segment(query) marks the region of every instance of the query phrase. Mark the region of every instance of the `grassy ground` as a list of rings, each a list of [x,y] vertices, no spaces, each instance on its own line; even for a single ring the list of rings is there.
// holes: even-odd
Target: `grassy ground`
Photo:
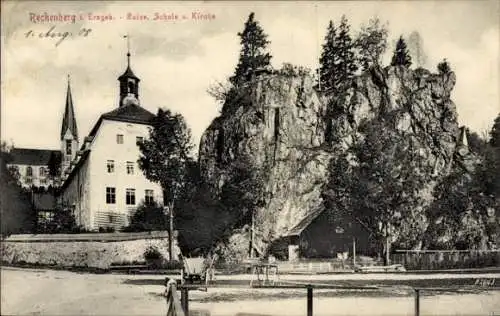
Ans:
[[[2,268],[1,315],[165,315],[166,305],[163,296],[165,275],[127,275],[105,274],[101,275],[48,270]],[[469,275],[400,275],[357,275],[318,275],[308,276],[282,275],[280,281],[291,282],[351,285],[377,285],[382,290],[314,290],[314,315],[413,315],[414,300],[412,286],[442,286],[473,285],[476,278],[494,279],[500,283],[500,274],[490,273]],[[190,292],[190,309],[194,311],[193,315],[215,316],[230,315],[259,315],[282,316],[305,315],[306,303],[304,289],[249,289],[249,275],[238,276],[218,276],[216,283],[218,287],[209,288],[207,292],[195,291]],[[422,298],[421,305],[422,315],[485,315],[500,314],[500,291],[488,291],[484,289],[459,293],[428,293]]]

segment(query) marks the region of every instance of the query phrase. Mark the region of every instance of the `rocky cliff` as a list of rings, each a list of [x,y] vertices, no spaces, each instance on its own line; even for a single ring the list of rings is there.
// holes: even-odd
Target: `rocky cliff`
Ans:
[[[272,240],[285,234],[307,216],[323,207],[321,195],[323,186],[330,176],[327,171],[330,159],[337,153],[324,143],[329,133],[337,132],[340,150],[348,148],[363,136],[358,130],[363,119],[375,119],[391,111],[398,114],[397,124],[393,127],[412,139],[412,150],[423,156],[432,169],[434,178],[439,178],[448,172],[456,152],[459,129],[455,104],[449,99],[456,80],[453,72],[443,75],[435,74],[423,69],[411,70],[401,67],[389,67],[370,70],[357,77],[345,95],[336,97],[342,111],[334,120],[328,122],[325,118],[327,111],[327,101],[315,90],[313,79],[307,75],[264,74],[259,76],[240,89],[227,101],[221,116],[215,119],[202,136],[199,152],[199,159],[204,179],[216,187],[221,187],[228,177],[227,171],[233,162],[243,156],[249,157],[255,169],[265,170],[266,178],[265,190],[267,194],[265,204],[256,214],[256,227],[263,246]]]

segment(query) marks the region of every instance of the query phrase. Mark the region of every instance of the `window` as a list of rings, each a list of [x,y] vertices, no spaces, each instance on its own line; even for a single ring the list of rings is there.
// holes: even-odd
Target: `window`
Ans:
[[[66,155],[72,155],[72,141],[70,140],[66,140]]]
[[[136,139],[136,144],[141,143],[143,142],[144,138],[141,136],[137,136]]]
[[[154,191],[152,190],[147,190],[149,189],[145,190],[145,204],[150,205],[154,203]]]
[[[32,184],[33,182],[32,178],[30,177],[25,179],[27,180],[25,182],[28,184]]]
[[[127,174],[134,174],[134,164],[133,162],[129,162],[129,160],[126,164]]]
[[[122,134],[117,134],[116,141],[117,139],[117,144],[123,144],[124,140],[124,138]]]
[[[27,177],[31,177],[33,174],[33,170],[31,166],[28,166],[26,170],[26,175]]]
[[[40,184],[43,185],[47,184],[47,179],[45,178],[41,178],[40,180]]]
[[[116,191],[114,187],[107,187],[106,190],[106,203],[109,204],[115,204],[116,202]]]
[[[126,205],[135,205],[135,189],[128,188],[127,190],[126,188]]]
[[[131,81],[129,81],[128,84],[128,92],[129,94],[133,94],[134,92],[134,83]]]
[[[107,163],[107,172],[109,173],[113,173],[114,171],[114,160],[108,160]]]

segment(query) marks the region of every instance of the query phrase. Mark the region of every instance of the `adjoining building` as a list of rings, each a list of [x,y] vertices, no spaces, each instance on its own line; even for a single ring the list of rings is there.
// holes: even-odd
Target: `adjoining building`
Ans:
[[[59,192],[58,203],[74,213],[77,225],[89,230],[97,230],[101,228],[111,228],[118,229],[129,224],[129,220],[141,202],[150,203],[154,201],[162,202],[162,191],[161,186],[148,180],[139,168],[137,162],[140,155],[138,144],[149,136],[150,122],[155,115],[140,106],[139,97],[139,84],[140,80],[133,72],[130,66],[130,53],[127,53],[128,63],[125,72],[118,78],[119,84],[119,104],[115,110],[102,114],[71,161],[65,172],[65,178]],[[63,149],[70,149],[72,155],[74,146],[78,143],[77,134],[72,131],[73,125],[68,123],[63,140]],[[69,118],[67,122],[74,122],[73,118]],[[67,157],[71,155],[66,151]]]
[[[36,187],[40,187],[47,188],[54,185],[54,179],[49,174],[49,166],[51,159],[58,159],[61,153],[59,150],[40,149],[20,148],[11,148],[10,155],[12,162],[7,165],[12,172],[17,175],[20,185],[25,188]]]
[[[139,101],[139,79],[133,72],[130,65],[130,53],[127,52],[127,69],[119,78],[119,103],[116,109],[101,115],[81,145],[79,138],[75,111],[69,78],[68,79],[65,108],[61,126],[59,150],[14,148],[10,151],[12,160],[8,167],[16,173],[22,186],[33,191],[39,191],[38,188],[56,187],[56,202],[57,206],[72,212],[78,225],[87,230],[98,230],[102,228],[110,228],[119,229],[129,224],[129,219],[141,202],[150,203],[163,201],[161,186],[146,179],[139,167],[137,162],[140,155],[138,144],[148,137],[151,120],[155,115],[142,107]],[[44,197],[43,208],[32,206],[39,211],[40,223],[49,221],[52,213],[48,206],[55,204],[47,202],[49,197]],[[59,176],[50,175],[48,170],[55,167],[59,171]],[[43,194],[51,194],[54,199],[53,191]]]

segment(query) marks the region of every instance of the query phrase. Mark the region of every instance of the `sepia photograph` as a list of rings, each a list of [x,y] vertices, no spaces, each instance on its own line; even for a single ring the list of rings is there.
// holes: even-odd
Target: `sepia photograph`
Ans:
[[[0,315],[330,316],[353,315],[376,316],[470,315],[500,316],[500,0],[335,1],[27,1],[1,0],[0,199]]]

